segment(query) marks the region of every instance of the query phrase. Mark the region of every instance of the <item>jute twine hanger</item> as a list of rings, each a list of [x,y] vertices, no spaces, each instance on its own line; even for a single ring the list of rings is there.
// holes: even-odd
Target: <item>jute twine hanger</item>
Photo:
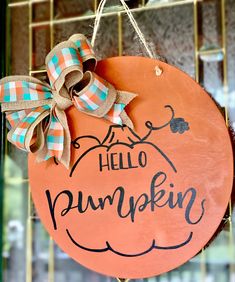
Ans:
[[[123,7],[129,19],[141,42],[146,50],[147,53],[150,58],[156,59],[156,57],[154,53],[152,51],[144,36],[139,27],[136,21],[133,16],[133,15],[128,6],[125,2],[124,0],[119,0]],[[91,41],[91,45],[94,47],[97,35],[100,25],[100,23],[104,8],[106,4],[107,0],[101,0],[97,9],[96,14],[94,26],[92,39]],[[162,70],[157,64],[154,70],[156,74],[156,76],[160,76],[162,74]]]

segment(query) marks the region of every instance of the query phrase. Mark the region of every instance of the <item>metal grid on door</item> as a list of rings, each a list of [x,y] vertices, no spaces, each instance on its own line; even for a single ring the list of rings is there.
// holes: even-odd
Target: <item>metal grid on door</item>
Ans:
[[[217,7],[219,17],[221,36],[221,45],[217,48],[213,48],[205,50],[201,49],[200,43],[204,34],[200,34],[201,16],[201,12],[200,8],[204,1],[190,0],[172,1],[161,3],[161,2],[146,6],[145,0],[140,0],[138,4],[132,11],[135,14],[142,13],[145,11],[155,11],[163,8],[168,9],[178,6],[191,5],[193,10],[194,34],[194,53],[195,77],[196,81],[201,82],[201,77],[203,77],[203,73],[201,57],[221,53],[223,54],[222,69],[221,67],[225,106],[224,109],[226,124],[229,125],[229,118],[228,105],[225,104],[228,99],[228,85],[226,31],[226,0],[219,0]],[[28,1],[19,1],[8,4],[9,18],[11,9],[23,6],[28,6],[28,29],[29,35],[28,37],[29,63],[28,67],[29,75],[36,76],[43,76],[46,70],[42,67],[36,69],[33,62],[35,57],[34,42],[33,43],[35,30],[42,28],[47,28],[50,40],[50,49],[55,45],[54,35],[55,33],[55,26],[68,24],[86,20],[91,20],[95,18],[95,13],[98,4],[98,0],[93,0],[93,13],[88,15],[82,15],[63,18],[55,18],[55,0],[30,0]],[[26,273],[26,282],[33,282],[33,244],[34,236],[33,229],[35,220],[38,220],[34,210],[30,195],[30,190],[28,187],[28,207],[27,230],[27,234]],[[230,200],[227,213],[223,221],[229,233],[229,241],[228,248],[231,258],[229,265],[230,280],[233,281],[235,273],[235,256],[232,220],[232,200]],[[103,16],[104,18],[116,17],[117,23],[117,29],[116,31],[118,40],[117,49],[117,53],[120,57],[123,53],[123,29],[124,11],[118,9],[116,10],[107,10]],[[48,281],[55,282],[55,263],[54,242],[50,239],[49,245],[48,272]],[[49,13],[47,20],[37,21],[33,20],[36,4],[48,3]],[[201,281],[206,281],[207,269],[205,252],[203,249],[200,255],[200,277]],[[28,182],[28,179],[15,179],[15,183]],[[8,49],[10,49],[10,44],[8,43]]]

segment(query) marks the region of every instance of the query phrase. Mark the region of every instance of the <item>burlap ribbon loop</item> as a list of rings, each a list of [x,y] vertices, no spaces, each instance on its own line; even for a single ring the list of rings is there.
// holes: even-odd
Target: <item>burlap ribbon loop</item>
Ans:
[[[112,85],[100,77],[94,71],[97,63],[95,55],[89,42],[83,34],[75,34],[66,41],[59,44],[46,56],[46,67],[50,85],[32,77],[24,76],[12,76],[4,78],[0,81],[0,100],[3,112],[5,112],[11,128],[8,134],[8,140],[19,148],[26,151],[36,153],[38,161],[47,160],[54,156],[68,168],[70,163],[70,152],[71,138],[65,110],[73,105],[80,111],[92,116],[106,119],[112,122],[120,125],[125,124],[133,129],[133,125],[125,110],[125,106],[137,95],[130,93],[116,90]]]

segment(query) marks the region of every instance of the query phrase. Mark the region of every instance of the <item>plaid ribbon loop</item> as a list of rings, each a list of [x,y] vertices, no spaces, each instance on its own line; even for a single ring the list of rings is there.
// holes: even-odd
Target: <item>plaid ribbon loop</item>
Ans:
[[[120,125],[125,124],[133,129],[133,125],[125,110],[126,105],[137,95],[131,93],[116,90],[112,85],[100,77],[95,73],[96,59],[94,52],[89,42],[83,34],[75,34],[66,41],[59,44],[46,56],[46,67],[50,85],[32,77],[24,76],[12,76],[4,78],[0,81],[0,101],[3,112],[6,112],[6,116],[11,128],[8,134],[8,140],[20,149],[28,152],[37,153],[37,160],[42,161],[55,157],[64,165],[68,168],[70,163],[70,151],[71,139],[65,110],[73,105],[79,110],[86,114],[107,120]]]

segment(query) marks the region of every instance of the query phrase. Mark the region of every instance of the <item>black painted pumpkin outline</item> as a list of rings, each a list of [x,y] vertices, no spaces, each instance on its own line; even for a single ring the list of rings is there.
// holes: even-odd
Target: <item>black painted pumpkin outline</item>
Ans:
[[[80,145],[78,141],[84,139],[88,138],[97,141],[97,145],[91,147],[81,154],[81,156],[76,160],[71,169],[69,176],[72,177],[75,170],[81,160],[90,152],[96,149],[101,148],[106,148],[107,152],[116,145],[121,145],[126,146],[132,149],[139,144],[145,144],[153,147],[168,163],[174,172],[177,173],[177,170],[173,163],[170,159],[158,146],[147,140],[154,131],[160,130],[168,126],[170,126],[171,133],[177,133],[182,134],[190,129],[189,127],[189,123],[182,118],[175,118],[175,111],[171,105],[165,105],[165,108],[170,109],[171,113],[171,117],[169,121],[162,125],[157,127],[155,127],[151,121],[146,121],[145,126],[149,131],[146,135],[141,138],[136,132],[129,128],[132,134],[138,141],[135,141],[129,137],[127,137],[131,143],[120,142],[117,140],[114,144],[113,141],[114,135],[112,131],[113,128],[118,128],[123,131],[127,126],[115,125],[110,125],[107,133],[105,137],[102,142],[98,138],[94,136],[89,135],[83,136],[78,137],[71,142],[72,146],[76,149],[80,149]],[[149,248],[144,251],[140,253],[134,254],[128,254],[120,252],[114,249],[108,241],[105,242],[106,246],[103,248],[99,248],[95,249],[86,247],[80,244],[75,240],[67,228],[66,230],[67,236],[74,245],[83,250],[96,253],[100,253],[110,251],[115,254],[120,256],[127,257],[138,257],[146,254],[150,252],[155,249],[162,250],[167,250],[178,249],[186,245],[191,241],[193,236],[193,232],[191,231],[186,239],[182,242],[177,245],[167,246],[158,246],[154,238]],[[201,219],[204,213],[204,202],[202,202],[203,213],[202,214]],[[106,142],[110,143],[110,145],[105,145]],[[56,165],[57,163],[55,159]]]

